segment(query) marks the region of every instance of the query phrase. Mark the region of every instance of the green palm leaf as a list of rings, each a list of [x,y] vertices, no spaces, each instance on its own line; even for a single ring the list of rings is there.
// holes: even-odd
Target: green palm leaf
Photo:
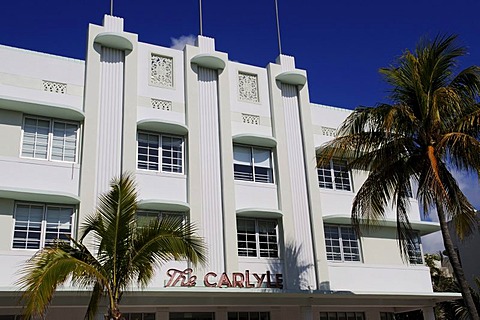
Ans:
[[[206,262],[205,247],[202,239],[195,235],[196,231],[195,226],[180,219],[167,218],[142,226],[137,224],[137,195],[133,178],[128,173],[112,181],[110,191],[99,198],[99,203],[96,213],[86,217],[80,229],[79,242],[71,238],[71,243],[57,242],[54,247],[42,249],[29,260],[21,271],[21,277],[18,284],[24,292],[22,298],[25,303],[25,314],[27,318],[44,315],[58,286],[68,283],[78,287],[92,289],[90,301],[84,319],[94,319],[102,297],[106,295],[108,303],[107,312],[110,318],[118,319],[122,316],[119,307],[122,294],[134,281],[144,289],[155,275],[156,266],[169,260],[188,260],[195,264]],[[93,241],[93,254],[83,243],[86,238]]]
[[[480,174],[480,107],[478,101],[480,90],[480,67],[473,66],[456,73],[457,59],[466,53],[465,48],[456,45],[457,36],[440,36],[431,41],[422,39],[413,53],[407,50],[393,66],[379,70],[391,87],[391,104],[380,104],[376,107],[358,107],[342,124],[335,139],[323,146],[319,164],[325,164],[333,158],[349,158],[349,168],[369,171],[368,177],[355,196],[352,209],[352,221],[360,232],[360,225],[373,223],[384,218],[386,206],[393,205],[396,211],[398,244],[403,257],[408,259],[408,246],[412,244],[414,234],[408,218],[409,197],[411,193],[410,181],[419,186],[416,195],[426,215],[434,208],[439,214],[442,233],[447,251],[462,289],[462,295],[467,302],[472,319],[479,319],[450,238],[446,220],[452,220],[459,237],[465,237],[478,227],[475,209],[459,187],[451,170],[463,170]]]

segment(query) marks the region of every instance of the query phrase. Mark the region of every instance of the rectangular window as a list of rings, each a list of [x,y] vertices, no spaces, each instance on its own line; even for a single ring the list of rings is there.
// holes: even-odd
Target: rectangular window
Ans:
[[[126,320],[155,320],[155,313],[122,313],[123,318]]]
[[[320,188],[323,188],[339,190],[351,191],[351,187],[350,174],[347,168],[347,162],[339,160],[332,160],[329,165],[317,168],[318,179]]]
[[[23,320],[24,318],[24,316],[20,315],[0,315],[0,320]]]
[[[421,241],[419,236],[418,233],[415,233],[414,238],[412,242],[407,244],[409,259],[410,264],[423,264],[423,257],[421,247]]]
[[[358,239],[353,228],[349,226],[343,226],[325,225],[324,228],[326,246],[327,256],[327,260],[332,261],[360,261],[360,248]]]
[[[265,149],[245,146],[234,145],[233,149],[234,153],[234,176],[235,180],[251,181],[265,183],[273,183],[273,172],[272,167],[271,152],[269,149]]]
[[[166,172],[183,173],[183,139],[182,137],[141,132],[139,132],[137,140],[138,144],[138,169]]]
[[[15,218],[13,242],[12,247],[16,249],[39,249],[43,247],[52,245],[56,240],[68,241],[72,234],[72,220],[74,208],[70,206],[52,205],[25,203],[17,203],[15,207]]]
[[[46,119],[28,116],[24,120],[23,133],[22,150],[21,155],[24,157],[50,160],[68,162],[76,162],[78,132],[78,123],[74,123],[59,121],[51,119]]]
[[[270,313],[268,312],[228,312],[228,320],[270,320]]]
[[[395,316],[394,313],[381,312],[380,315],[380,320],[395,320]]]
[[[363,312],[321,312],[320,315],[320,320],[365,320],[365,316]]]
[[[187,320],[185,319],[192,320],[214,320],[215,318],[215,313],[213,312],[170,312],[169,315],[169,320]]]
[[[150,223],[154,220],[161,220],[168,217],[169,218],[174,219],[172,218],[178,219],[181,221],[185,221],[185,216],[183,213],[179,212],[174,212],[154,211],[141,210],[137,211],[137,225],[140,227],[148,225]]]
[[[237,218],[237,234],[238,256],[255,257],[278,258],[278,225],[277,220],[269,219]]]

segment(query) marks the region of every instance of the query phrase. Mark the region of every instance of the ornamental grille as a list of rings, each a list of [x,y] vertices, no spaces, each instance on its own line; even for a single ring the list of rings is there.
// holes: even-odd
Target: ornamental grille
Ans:
[[[255,75],[243,73],[238,73],[238,81],[239,99],[243,101],[252,102],[259,102],[258,85],[257,76]]]
[[[322,135],[327,136],[335,137],[336,135],[336,131],[338,131],[334,128],[328,127],[323,127],[322,125],[321,129],[322,131]]]
[[[246,124],[259,125],[260,123],[260,117],[257,115],[246,114],[242,113],[242,122]]]
[[[150,83],[154,85],[162,86],[167,87],[173,87],[173,58],[169,57],[162,56],[154,54],[151,54],[150,73]]]
[[[154,109],[169,111],[173,110],[172,109],[172,101],[169,101],[151,98],[151,104]]]
[[[56,82],[43,80],[43,85],[44,91],[49,92],[60,94],[66,94],[67,84],[63,83]]]

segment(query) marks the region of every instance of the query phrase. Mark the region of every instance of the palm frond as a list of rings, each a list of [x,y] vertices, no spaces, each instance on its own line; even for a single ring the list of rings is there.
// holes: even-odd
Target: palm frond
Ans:
[[[456,169],[471,172],[477,172],[477,169],[480,168],[480,142],[474,137],[468,134],[457,132],[450,132],[442,137],[437,144],[436,149],[441,150],[445,150],[448,154],[448,158],[452,166]]]
[[[87,320],[94,320],[98,309],[100,300],[104,292],[104,288],[102,284],[100,282],[96,282],[93,288],[90,300],[87,309],[84,319]]]
[[[102,273],[90,264],[90,258],[85,261],[80,259],[83,257],[89,257],[77,249],[66,244],[61,244],[63,245],[44,249],[35,254],[27,263],[20,273],[21,277],[17,283],[24,292],[21,299],[26,302],[25,307],[25,315],[27,318],[41,315],[45,312],[53,297],[53,295],[58,286],[63,284],[72,278],[79,280],[82,278],[84,283],[91,283],[95,281],[105,283],[106,279]]]
[[[134,248],[132,256],[132,267],[135,272],[138,283],[145,287],[153,275],[153,268],[145,268],[146,265],[151,266],[163,263],[170,260],[176,260],[187,259],[195,264],[206,262],[206,249],[202,238],[196,237],[196,227],[192,224],[181,219],[167,215],[163,219],[152,221],[148,226],[138,228],[134,244]]]

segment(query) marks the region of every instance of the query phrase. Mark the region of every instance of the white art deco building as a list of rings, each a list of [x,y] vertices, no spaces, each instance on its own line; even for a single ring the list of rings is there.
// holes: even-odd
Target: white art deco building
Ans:
[[[110,179],[126,171],[135,173],[140,199],[140,215],[153,216],[176,214],[197,223],[209,249],[207,266],[189,271],[187,262],[171,262],[161,267],[154,282],[144,290],[133,289],[122,298],[122,311],[127,313],[127,319],[201,320],[388,320],[394,312],[422,309],[425,319],[434,319],[432,305],[457,295],[433,293],[428,268],[423,264],[420,240],[411,250],[415,253],[408,263],[402,260],[397,246],[393,213],[375,229],[356,235],[350,224],[350,210],[353,197],[365,178],[365,173],[347,171],[344,161],[338,159],[325,168],[316,168],[316,158],[319,147],[331,138],[349,111],[310,103],[306,71],[297,69],[293,57],[281,55],[265,68],[229,61],[226,53],[216,51],[214,39],[199,36],[195,46],[188,46],[182,51],[139,42],[136,34],[123,32],[123,19],[105,15],[104,26],[89,25],[86,61],[0,46],[0,320],[20,319],[19,290],[14,285],[19,267],[38,249],[66,233],[75,236],[84,216],[93,212],[99,194],[108,190]],[[83,319],[90,292],[63,286],[49,308],[48,319]],[[410,217],[419,236],[439,230],[437,224],[421,221],[417,203],[412,198]],[[196,276],[195,283],[183,275]]]

